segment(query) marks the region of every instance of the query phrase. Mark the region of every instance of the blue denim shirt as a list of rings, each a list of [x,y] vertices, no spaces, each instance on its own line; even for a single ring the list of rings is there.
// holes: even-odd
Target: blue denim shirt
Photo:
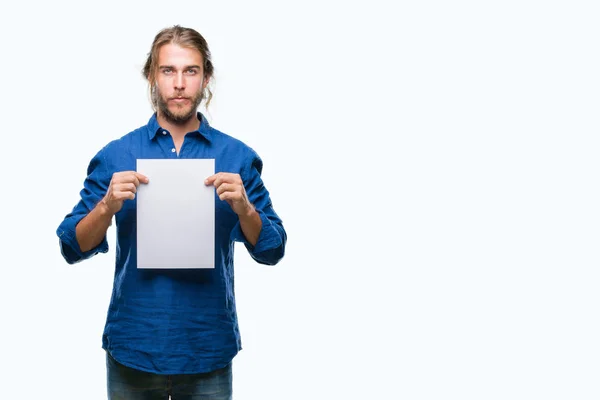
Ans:
[[[116,262],[113,288],[101,345],[121,364],[144,371],[162,374],[178,374],[207,372],[226,366],[241,349],[234,293],[234,242],[242,242],[253,259],[262,264],[274,265],[283,257],[287,238],[282,222],[274,210],[267,190],[261,178],[262,161],[255,151],[242,142],[211,127],[202,114],[197,115],[201,122],[198,130],[187,134],[179,153],[173,152],[174,144],[169,132],[161,128],[154,113],[147,124],[106,145],[91,160],[78,204],[67,214],[57,230],[61,252],[67,262],[73,264],[109,250],[106,238],[95,248],[82,253],[76,238],[75,227],[105,195],[114,172],[136,169],[136,159],[177,158],[215,158],[215,172],[240,173],[249,199],[257,210],[262,221],[262,228],[255,247],[247,242],[241,230],[238,217],[227,203],[215,197],[215,269],[138,269],[136,259],[136,200],[126,200],[116,216]]]

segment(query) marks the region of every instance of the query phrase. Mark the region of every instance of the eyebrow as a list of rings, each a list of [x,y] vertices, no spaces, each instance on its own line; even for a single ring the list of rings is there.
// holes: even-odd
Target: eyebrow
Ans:
[[[176,69],[176,67],[172,65],[162,65],[158,67],[160,68],[158,69],[164,69],[168,68],[172,69]],[[196,69],[200,69],[201,67],[197,65],[190,65],[183,68],[185,69],[189,69],[191,68]]]

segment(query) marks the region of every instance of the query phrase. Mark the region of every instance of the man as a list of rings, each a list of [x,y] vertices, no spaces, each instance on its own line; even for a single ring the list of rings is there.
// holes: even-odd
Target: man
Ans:
[[[273,209],[269,194],[261,178],[262,162],[258,155],[247,145],[211,127],[198,108],[204,97],[209,104],[212,94],[207,87],[214,70],[206,40],[193,29],[174,26],[157,33],[143,70],[148,82],[155,112],[147,124],[109,143],[94,156],[89,165],[80,200],[57,228],[61,252],[67,262],[73,264],[108,251],[106,232],[115,217],[117,246],[114,282],[102,343],[107,353],[107,386],[109,399],[181,399],[192,398],[230,399],[232,390],[231,361],[241,348],[234,294],[233,243],[242,241],[254,260],[261,264],[274,265],[283,258],[287,237],[281,220]],[[138,269],[136,249],[136,194],[138,186],[147,184],[153,178],[136,172],[136,159],[210,158],[215,160],[215,174],[207,177],[204,184],[215,187],[215,269]]]

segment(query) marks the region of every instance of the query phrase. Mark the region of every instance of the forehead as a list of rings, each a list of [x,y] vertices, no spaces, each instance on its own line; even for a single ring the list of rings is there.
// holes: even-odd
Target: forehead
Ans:
[[[193,65],[202,66],[203,64],[203,59],[201,53],[196,49],[187,47],[183,47],[172,43],[163,45],[159,50],[158,57],[158,65],[187,66]]]

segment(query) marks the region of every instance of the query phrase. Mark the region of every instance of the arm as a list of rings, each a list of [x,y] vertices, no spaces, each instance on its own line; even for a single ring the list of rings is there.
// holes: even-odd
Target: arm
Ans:
[[[262,221],[259,214],[248,198],[241,176],[238,174],[221,172],[206,178],[205,185],[214,185],[217,194],[222,201],[226,201],[238,216],[239,220],[239,225],[247,242],[254,246],[257,244],[262,226]]]
[[[72,264],[82,261],[99,253],[105,253],[109,250],[105,235],[101,236],[100,240],[96,241],[94,248],[80,248],[77,236],[76,227],[82,219],[92,211],[101,200],[107,189],[110,179],[104,155],[104,148],[93,157],[88,166],[86,180],[85,178],[83,188],[80,193],[80,200],[68,215],[66,215],[58,227],[56,233],[59,238],[60,251],[67,263]]]
[[[108,249],[108,244],[106,240],[106,233],[113,216],[122,206],[124,200],[134,198],[137,186],[141,180],[147,182],[147,178],[142,175],[132,171],[116,173],[111,176],[106,165],[102,150],[93,158],[88,167],[88,175],[84,183],[84,187],[80,193],[81,199],[71,212],[64,219],[57,230],[62,255],[69,264],[73,264],[91,257],[99,252],[106,253]]]
[[[231,240],[242,242],[245,246],[254,260],[262,264],[275,265],[282,259],[284,255],[287,236],[281,220],[273,209],[269,194],[264,185],[260,176],[262,169],[262,162],[258,156],[254,155],[248,172],[243,174],[244,179],[237,174],[227,173],[218,173],[206,179],[205,184],[214,184],[220,199],[227,201],[240,220],[231,232]]]
[[[134,171],[126,171],[113,174],[106,194],[96,207],[79,222],[76,227],[76,237],[82,251],[87,251],[97,246],[103,240],[110,225],[113,217],[122,207],[124,201],[129,199],[133,200],[137,191],[137,187],[142,183],[148,183],[147,177]]]
[[[98,246],[105,238],[108,228],[111,224],[113,215],[104,203],[100,202],[97,206],[84,217],[76,226],[76,238],[82,252],[86,252]]]
[[[256,210],[253,205],[248,202],[249,206],[248,211],[242,214],[238,215],[241,229],[245,237],[249,243],[253,246],[257,245],[258,240],[262,227],[262,221],[259,214]]]

